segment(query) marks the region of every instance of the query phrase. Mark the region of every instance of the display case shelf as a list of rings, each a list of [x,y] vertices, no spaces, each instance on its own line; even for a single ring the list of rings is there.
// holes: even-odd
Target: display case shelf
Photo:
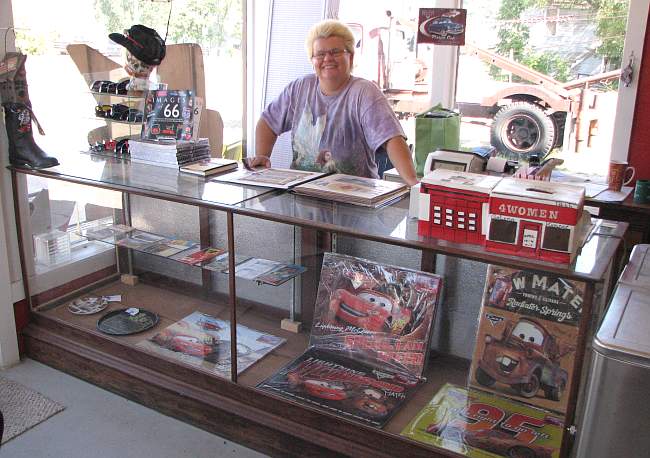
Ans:
[[[422,254],[421,265],[431,267],[436,255],[477,262],[550,273],[586,284],[583,309],[587,317],[582,326],[576,360],[582,360],[592,315],[607,297],[615,270],[615,261],[627,224],[598,220],[575,262],[568,266],[485,252],[481,247],[426,238],[417,235],[417,222],[408,216],[408,198],[378,210],[326,201],[278,190],[216,182],[170,169],[109,158],[92,158],[82,155],[47,170],[24,170],[11,167],[14,188],[29,176],[121,192],[124,203],[119,220],[154,233],[157,224],[178,231],[173,237],[188,238],[187,225],[195,217],[196,239],[202,246],[216,246],[234,254],[261,256],[265,250],[285,253],[269,259],[286,259],[288,249],[310,269],[296,281],[298,288],[289,284],[281,288],[249,288],[234,275],[211,276],[206,269],[193,269],[187,274],[170,258],[151,255],[164,263],[143,261],[138,250],[129,250],[129,256],[118,256],[116,271],[136,276],[142,281],[129,285],[116,279],[115,273],[83,282],[76,278],[39,298],[32,295],[26,281],[26,295],[35,305],[25,335],[30,356],[174,416],[273,455],[282,456],[436,456],[459,456],[453,452],[400,437],[399,432],[445,383],[467,384],[470,366],[466,358],[434,351],[429,359],[424,383],[383,429],[367,426],[314,406],[301,404],[259,390],[255,386],[303,353],[309,344],[309,307],[313,307],[314,283],[318,283],[318,259],[338,235],[385,245],[412,249]],[[243,326],[280,339],[285,342],[243,371],[238,371],[239,362],[230,364],[230,375],[216,374],[211,364],[197,364],[172,352],[151,354],[143,345],[196,311],[230,323],[230,350],[236,354]],[[83,294],[120,295],[121,301],[110,308],[141,307],[154,312],[161,318],[160,325],[139,335],[120,337],[103,335],[96,327],[98,316],[74,316],[65,309],[66,302]],[[305,325],[291,333],[280,326],[281,321],[302,319]],[[565,421],[572,426],[578,393],[575,387]],[[299,308],[276,306],[287,299],[299,302]],[[570,436],[566,433],[562,455],[569,455]],[[286,246],[274,233],[282,228],[286,229]],[[235,266],[235,259],[229,261],[230,273]],[[177,213],[166,214],[171,205]]]

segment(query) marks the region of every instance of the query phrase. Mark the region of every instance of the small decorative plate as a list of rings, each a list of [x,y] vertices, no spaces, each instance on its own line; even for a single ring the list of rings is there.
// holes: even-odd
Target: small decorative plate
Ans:
[[[97,313],[105,309],[108,305],[108,301],[106,297],[102,296],[98,297],[96,296],[86,296],[84,297],[78,298],[68,303],[67,308],[71,313],[79,315],[89,315]]]
[[[129,335],[145,331],[155,326],[159,320],[159,315],[144,309],[128,308],[130,309],[121,309],[109,312],[99,319],[97,323],[97,329],[105,334],[114,335]]]

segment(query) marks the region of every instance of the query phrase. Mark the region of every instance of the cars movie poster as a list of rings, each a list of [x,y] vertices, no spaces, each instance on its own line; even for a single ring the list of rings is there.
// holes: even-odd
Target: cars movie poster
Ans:
[[[489,265],[470,375],[470,385],[475,388],[489,391],[546,409],[565,413],[574,370],[580,320],[585,289],[584,283],[569,280],[544,272],[518,270]]]
[[[270,391],[283,397],[328,410],[338,415],[376,427],[382,427],[406,400],[419,383],[419,377],[397,372],[385,371],[346,357],[310,347],[305,353],[263,382],[258,387],[266,391]]]
[[[420,376],[424,371],[435,310],[441,287],[441,276],[408,269],[380,264],[370,261],[338,254],[326,253],[324,257],[314,313],[310,345],[325,350],[343,353],[347,356],[380,367],[386,367]]]
[[[231,361],[230,322],[218,319],[200,312],[194,312],[181,320],[171,325],[149,338],[138,343],[138,347],[161,356],[178,361],[219,376],[230,379],[231,373]],[[285,342],[283,338],[260,332],[237,323],[237,370],[239,374],[263,357]]]
[[[428,43],[439,45],[456,45],[461,46],[465,44],[466,19],[466,10],[454,8],[419,8],[419,15],[417,39],[417,44]]]
[[[259,385],[261,389],[292,399],[333,411],[340,415],[380,428],[408,397],[422,379],[430,341],[434,314],[441,287],[441,278],[436,275],[373,262],[339,254],[325,253],[315,308],[309,347],[303,355]]]
[[[446,449],[465,456],[475,458],[489,458],[505,456],[517,457],[558,458],[562,441],[563,427],[562,420],[550,412],[489,394],[452,385],[447,383],[403,430],[401,435],[414,440]]]

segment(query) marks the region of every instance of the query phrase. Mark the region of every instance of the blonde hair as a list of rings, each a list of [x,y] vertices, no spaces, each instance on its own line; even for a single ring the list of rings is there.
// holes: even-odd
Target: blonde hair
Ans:
[[[324,20],[312,26],[307,35],[305,43],[307,54],[310,59],[313,57],[313,45],[314,41],[320,38],[338,37],[343,39],[345,48],[350,54],[354,54],[355,44],[355,39],[353,34],[349,28],[343,23],[337,20]]]

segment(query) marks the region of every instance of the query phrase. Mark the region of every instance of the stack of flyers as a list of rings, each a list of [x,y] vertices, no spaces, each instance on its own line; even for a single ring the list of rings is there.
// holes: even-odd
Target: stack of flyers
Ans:
[[[302,273],[307,269],[303,266],[292,264],[282,265],[270,271],[255,278],[256,281],[267,284],[277,286]]]
[[[229,252],[224,252],[216,257],[208,263],[203,265],[203,267],[209,270],[225,273],[229,271]],[[235,264],[236,266],[250,259],[249,257],[235,255]]]
[[[149,233],[142,231],[136,230],[129,233],[124,237],[120,239],[115,241],[116,244],[123,247],[141,250],[155,243],[165,241],[165,237],[154,234]]]
[[[215,248],[207,247],[209,248],[202,249],[198,248],[187,253],[178,259],[180,262],[192,265],[202,265],[207,262],[211,260],[224,252],[224,250]]]

